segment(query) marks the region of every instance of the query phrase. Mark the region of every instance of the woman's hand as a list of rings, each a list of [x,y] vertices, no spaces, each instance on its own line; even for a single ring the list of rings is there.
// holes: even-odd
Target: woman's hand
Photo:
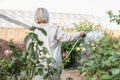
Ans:
[[[81,31],[80,34],[81,37],[86,37],[87,35],[87,33],[83,31]]]

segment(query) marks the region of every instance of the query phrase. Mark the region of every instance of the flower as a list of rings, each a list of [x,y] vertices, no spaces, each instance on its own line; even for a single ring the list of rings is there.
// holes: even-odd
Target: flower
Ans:
[[[7,56],[8,56],[12,55],[12,51],[10,50],[5,50],[3,54]]]
[[[86,52],[86,48],[82,48],[83,53],[85,50]]]
[[[91,46],[95,46],[94,42],[93,44],[92,42]]]
[[[97,49],[95,48],[97,47],[92,47],[93,50]]]
[[[81,47],[84,45],[81,43],[80,46]]]
[[[76,51],[80,51],[80,48],[78,47],[77,46]]]
[[[68,55],[67,54],[65,51],[62,55],[63,59],[64,58]]]
[[[106,12],[109,16],[112,12],[112,10],[109,10]]]

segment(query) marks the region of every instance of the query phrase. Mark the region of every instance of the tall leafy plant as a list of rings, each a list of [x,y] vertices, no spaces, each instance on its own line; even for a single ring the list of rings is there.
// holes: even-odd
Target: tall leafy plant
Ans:
[[[24,50],[20,50],[15,47],[12,41],[9,43],[9,47],[10,49],[5,51],[3,54],[7,55],[5,56],[7,57],[1,60],[0,61],[0,79],[5,80],[13,80],[13,79],[17,80],[21,79],[22,80],[30,80],[34,78],[34,76],[38,75],[42,75],[43,76],[43,80],[52,80],[57,80],[58,76],[57,74],[61,71],[59,70],[57,70],[49,65],[52,63],[55,63],[55,60],[51,57],[47,57],[45,56],[50,54],[49,53],[46,47],[43,47],[41,46],[43,46],[44,43],[40,40],[38,38],[37,34],[35,32],[36,29],[40,31],[46,36],[47,34],[45,30],[41,28],[39,28],[32,26],[30,29],[30,30],[29,34],[25,37],[24,41],[28,44],[27,47],[27,49],[23,51]],[[47,64],[45,67],[41,61],[42,60],[46,61],[46,65]],[[38,48],[41,47],[43,48],[42,49]],[[44,56],[41,55],[44,54]],[[53,75],[54,77],[54,79],[53,79]]]

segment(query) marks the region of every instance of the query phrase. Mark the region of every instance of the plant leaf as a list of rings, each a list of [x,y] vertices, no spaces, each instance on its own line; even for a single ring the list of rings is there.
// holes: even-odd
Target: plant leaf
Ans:
[[[27,42],[31,39],[33,39],[33,33],[30,33],[24,38],[24,42],[27,43],[29,43]]]
[[[43,41],[38,40],[38,43],[41,47],[43,45]]]
[[[111,79],[112,77],[108,74],[104,74],[100,77],[103,79]]]
[[[29,29],[32,31],[33,31],[37,28],[34,26],[33,26]]]
[[[15,57],[12,61],[11,60],[9,65],[8,63],[9,67],[12,67],[13,63],[17,60],[17,56],[16,59]]]
[[[42,50],[43,54],[47,54],[48,53],[48,49],[45,47],[43,47]]]
[[[43,75],[43,68],[38,68],[38,73],[39,75]]]
[[[44,29],[40,28],[41,32],[46,36],[47,36],[47,33]]]
[[[113,76],[114,76],[120,73],[120,69],[118,68],[113,69],[109,70],[111,71]]]

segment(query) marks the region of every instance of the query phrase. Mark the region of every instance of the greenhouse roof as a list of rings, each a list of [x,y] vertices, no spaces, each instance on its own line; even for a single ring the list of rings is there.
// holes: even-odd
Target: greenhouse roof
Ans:
[[[0,10],[0,27],[29,27],[33,25],[36,25],[34,21],[34,13],[33,11],[29,11],[15,10]],[[101,22],[101,21],[103,22],[107,20],[107,19],[102,17],[98,17],[86,14],[80,14],[64,13],[50,13],[50,23],[52,24],[56,23],[55,24],[62,26],[68,27],[72,27],[74,24],[72,23],[77,23],[85,19],[88,19],[95,22]]]

